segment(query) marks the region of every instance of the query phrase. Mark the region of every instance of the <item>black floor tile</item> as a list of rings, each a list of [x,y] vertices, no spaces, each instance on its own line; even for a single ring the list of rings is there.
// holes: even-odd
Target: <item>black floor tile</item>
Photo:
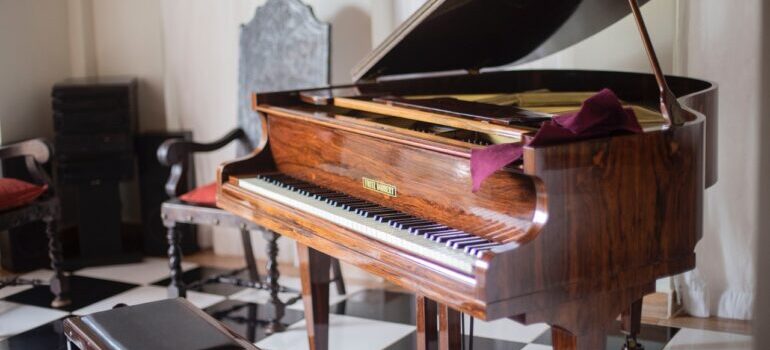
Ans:
[[[62,319],[60,319],[25,332],[11,337],[0,342],[0,349],[7,350],[66,350],[66,339],[63,332],[62,325]]]
[[[638,342],[642,344],[646,350],[662,350],[665,346],[674,336],[679,330],[679,328],[675,328],[642,324],[640,332],[638,336]],[[620,322],[616,322],[615,326],[611,332],[607,335],[607,350],[613,350],[622,349],[625,342],[625,336],[620,331]],[[550,329],[537,338],[533,343],[547,345],[552,345],[551,333]]]
[[[526,346],[527,344],[487,338],[474,336],[473,349],[476,350],[520,350]],[[416,339],[416,334],[414,332],[392,344],[383,350],[412,350],[417,348]],[[463,338],[466,344],[465,349],[469,349],[470,343],[469,341],[470,337],[466,335]]]
[[[245,338],[254,343],[268,336],[265,332],[264,324],[275,316],[274,310],[272,306],[250,303],[239,301],[227,300],[203,310]],[[286,309],[285,314],[281,321],[284,325],[288,326],[297,322],[304,318],[304,312],[290,309]]]
[[[204,267],[200,267],[184,272],[182,279],[186,284],[189,284],[220,275],[228,274],[232,272],[232,270],[219,269]],[[190,290],[225,296],[228,296],[247,288],[226,284],[213,283],[211,284],[206,284],[199,288],[191,289]],[[164,287],[170,285],[170,277],[151,284]],[[248,274],[245,270],[234,276],[247,280],[248,280]]]
[[[393,292],[381,290],[364,290],[351,295],[346,299],[331,307],[331,313],[342,314],[362,318],[405,324],[415,325],[415,300],[412,294]]]
[[[79,309],[128,290],[138,286],[137,285],[79,276],[70,276],[71,295],[72,303],[61,310],[70,312]],[[50,308],[50,304],[53,299],[53,295],[48,286],[36,286],[5,298],[5,300],[17,303]]]

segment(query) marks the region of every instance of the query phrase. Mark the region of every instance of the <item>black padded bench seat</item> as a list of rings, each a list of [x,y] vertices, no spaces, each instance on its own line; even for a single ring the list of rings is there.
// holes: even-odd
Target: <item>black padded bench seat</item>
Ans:
[[[176,298],[127,307],[122,307],[85,316],[68,318],[64,322],[64,331],[68,341],[68,347],[73,344],[82,350],[142,350],[146,349],[161,350],[233,350],[240,349],[259,350],[256,346],[229,330],[216,320],[184,299]]]

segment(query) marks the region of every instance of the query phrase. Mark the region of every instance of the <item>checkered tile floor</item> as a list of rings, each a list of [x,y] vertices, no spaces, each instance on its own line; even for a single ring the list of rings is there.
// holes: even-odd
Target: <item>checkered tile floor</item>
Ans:
[[[167,273],[166,261],[161,259],[148,259],[138,264],[83,269],[75,272],[72,278],[73,302],[66,310],[55,310],[48,307],[51,296],[46,286],[0,288],[0,349],[8,350],[67,349],[61,330],[61,320],[70,314],[81,315],[109,309],[120,302],[130,305],[163,299],[166,295]],[[413,349],[415,344],[414,299],[411,295],[380,290],[365,290],[359,286],[348,285],[348,295],[340,296],[331,288],[332,314],[330,318],[330,348],[336,350],[386,349],[390,350]],[[267,336],[254,320],[270,318],[271,308],[265,305],[268,296],[264,292],[224,285],[209,285],[198,291],[189,293],[188,299],[264,349],[274,350],[293,349],[307,349],[306,335],[301,303],[290,306],[283,321],[289,326],[285,332]],[[645,325],[640,336],[641,341],[647,350],[672,350],[696,349],[751,350],[751,338],[743,335],[688,329],[680,329]],[[475,321],[474,348],[480,350],[550,350],[550,329],[543,324],[524,326],[508,319],[489,322]],[[219,270],[184,264],[185,279],[191,281],[224,272]],[[622,337],[618,331],[608,335],[608,349],[621,350]],[[27,278],[49,279],[51,271],[41,270],[23,276]],[[283,277],[282,284],[295,289],[299,288],[299,279]]]

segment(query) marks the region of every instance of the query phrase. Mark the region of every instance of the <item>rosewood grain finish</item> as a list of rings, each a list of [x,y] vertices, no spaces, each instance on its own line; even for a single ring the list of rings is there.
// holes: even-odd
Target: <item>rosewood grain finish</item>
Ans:
[[[419,295],[415,297],[416,309],[416,332],[417,350],[438,350],[438,343],[437,304],[433,301],[423,296]]]
[[[439,304],[438,308],[439,320],[439,350],[459,349],[461,347],[462,337],[460,326],[461,326],[461,319],[462,315],[457,311],[443,304]]]
[[[704,150],[707,132],[703,112],[714,112],[716,91],[710,83],[684,78],[671,78],[671,90],[687,96],[680,99],[688,120],[683,125],[641,134],[608,137],[537,148],[526,148],[521,168],[510,167],[492,176],[477,194],[470,191],[468,148],[363,125],[331,115],[322,108],[311,114],[297,92],[257,95],[258,109],[262,113],[264,142],[250,157],[220,166],[218,205],[252,221],[291,238],[314,251],[333,256],[384,278],[447,307],[485,320],[512,317],[525,323],[547,322],[555,327],[554,340],[557,349],[591,349],[603,343],[606,329],[615,318],[652,290],[655,279],[692,269],[695,261],[694,247],[702,233],[701,223],[703,191],[706,185]],[[419,257],[237,187],[238,179],[276,170],[321,185],[506,244],[483,254],[469,275],[430,259]],[[508,83],[510,92],[548,88],[555,91],[586,91],[609,85],[627,102],[653,106],[659,101],[653,76],[630,73],[568,71],[521,71],[450,77],[358,85],[359,92],[403,88],[403,94],[484,93]],[[362,176],[398,187],[398,196],[392,197],[363,188]],[[326,322],[321,317],[319,326],[312,326],[317,347]],[[310,292],[309,300],[323,299],[322,294],[317,286]],[[638,87],[653,87],[651,94]]]
[[[310,350],[318,350],[327,349],[328,345],[329,310],[329,284],[330,280],[329,275],[331,259],[329,256],[322,253],[300,243],[296,245],[300,264],[302,291],[306,323]]]

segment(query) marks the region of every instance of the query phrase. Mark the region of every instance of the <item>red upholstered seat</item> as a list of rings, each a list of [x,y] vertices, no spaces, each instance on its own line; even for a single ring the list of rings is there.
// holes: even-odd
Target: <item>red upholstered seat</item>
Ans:
[[[178,198],[183,201],[191,204],[208,206],[215,207],[216,205],[216,190],[217,186],[216,182],[212,182],[212,183],[196,188],[186,193]]]
[[[6,210],[23,206],[32,202],[43,194],[47,189],[47,185],[43,186],[40,186],[16,179],[8,178],[0,178],[0,211]]]

